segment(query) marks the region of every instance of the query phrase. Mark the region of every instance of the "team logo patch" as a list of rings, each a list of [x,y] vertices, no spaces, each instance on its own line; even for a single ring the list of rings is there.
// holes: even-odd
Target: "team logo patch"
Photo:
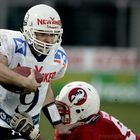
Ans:
[[[73,105],[80,105],[84,104],[87,99],[87,94],[85,90],[81,88],[75,88],[71,90],[68,96],[70,102],[73,103],[75,104]]]
[[[59,50],[57,50],[57,51],[54,58],[54,62],[61,63],[65,66],[68,64],[68,59],[66,55],[63,51]]]
[[[26,55],[27,43],[26,41],[21,39],[22,38],[14,38],[15,46],[16,44],[15,53],[19,53],[24,55],[25,56]]]

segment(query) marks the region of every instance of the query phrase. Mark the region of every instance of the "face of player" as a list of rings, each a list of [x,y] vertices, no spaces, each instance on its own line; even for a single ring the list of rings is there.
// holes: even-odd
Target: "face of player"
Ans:
[[[36,39],[44,43],[47,43],[52,44],[56,43],[57,39],[57,37],[58,35],[53,34],[41,33],[37,32],[35,33],[36,35]]]

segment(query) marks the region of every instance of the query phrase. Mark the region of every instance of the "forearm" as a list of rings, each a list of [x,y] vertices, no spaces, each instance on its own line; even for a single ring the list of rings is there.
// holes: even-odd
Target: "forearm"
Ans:
[[[24,77],[16,73],[11,70],[6,66],[4,64],[0,63],[0,84],[11,84],[16,85],[20,87],[24,87],[24,82],[27,78]]]
[[[44,103],[44,105],[42,106],[44,106],[50,103],[55,101],[54,93],[53,92],[51,86],[51,84],[49,84],[48,89]]]

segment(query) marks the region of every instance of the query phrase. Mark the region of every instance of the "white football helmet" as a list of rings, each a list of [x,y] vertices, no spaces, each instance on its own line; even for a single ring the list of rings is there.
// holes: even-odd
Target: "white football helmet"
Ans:
[[[23,25],[23,33],[26,38],[28,43],[32,46],[34,50],[41,54],[48,55],[54,54],[56,51],[59,45],[61,44],[62,38],[61,39],[63,31],[60,17],[57,12],[56,10],[49,6],[44,4],[40,4],[35,6],[34,6],[28,10],[26,14],[25,15]],[[45,43],[41,41],[36,39],[36,32],[41,33],[49,34],[50,35],[55,35],[53,43]]]
[[[84,119],[90,116],[91,115],[96,114],[99,112],[100,106],[100,98],[98,93],[96,89],[91,85],[85,82],[79,81],[74,81],[76,82],[72,82],[64,86],[60,92],[60,93],[56,98],[56,103],[60,114],[62,118],[62,122],[65,124],[71,124],[83,119]]]

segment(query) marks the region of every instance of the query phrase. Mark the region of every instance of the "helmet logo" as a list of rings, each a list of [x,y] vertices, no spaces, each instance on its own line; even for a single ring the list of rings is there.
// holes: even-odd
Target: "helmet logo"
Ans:
[[[68,96],[71,103],[73,103],[75,105],[80,105],[84,104],[87,99],[87,94],[85,90],[81,88],[75,88],[71,90]]]
[[[50,24],[53,25],[61,25],[61,21],[59,20],[55,20],[55,18],[51,17],[49,18],[51,19],[41,19],[37,18],[37,24],[40,25]]]

